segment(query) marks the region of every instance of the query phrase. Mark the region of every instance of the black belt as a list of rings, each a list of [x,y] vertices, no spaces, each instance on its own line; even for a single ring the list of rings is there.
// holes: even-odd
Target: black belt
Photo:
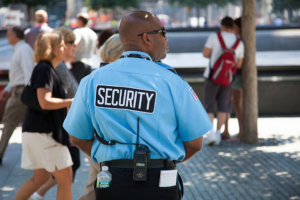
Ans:
[[[132,159],[120,159],[118,160],[114,160],[101,163],[101,166],[108,166],[111,168],[126,168],[133,169],[134,167],[134,160]],[[174,161],[172,161],[164,159],[150,159],[150,162],[146,164],[148,168],[160,168],[171,169],[175,169],[176,166]]]

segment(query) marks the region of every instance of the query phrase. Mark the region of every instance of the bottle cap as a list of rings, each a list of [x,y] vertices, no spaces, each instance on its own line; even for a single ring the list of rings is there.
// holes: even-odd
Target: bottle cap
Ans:
[[[102,166],[102,171],[108,171],[108,166]]]

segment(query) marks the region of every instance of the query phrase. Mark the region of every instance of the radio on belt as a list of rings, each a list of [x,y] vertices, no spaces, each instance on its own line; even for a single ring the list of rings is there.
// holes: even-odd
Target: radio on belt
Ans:
[[[148,148],[144,145],[139,146],[139,119],[138,117],[137,130],[137,138],[136,149],[134,153],[134,165],[133,180],[136,181],[147,181],[147,164],[150,160],[150,153]]]

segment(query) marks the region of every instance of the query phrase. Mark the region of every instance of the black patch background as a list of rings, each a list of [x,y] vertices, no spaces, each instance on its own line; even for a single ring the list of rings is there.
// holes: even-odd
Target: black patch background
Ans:
[[[149,113],[153,113],[154,111],[155,104],[156,100],[156,91],[138,89],[134,88],[126,87],[110,86],[104,85],[97,85],[96,90],[96,95],[95,104],[97,107],[110,108],[119,109],[123,109],[137,111]],[[118,106],[120,105],[115,106],[111,105],[99,104],[97,102],[99,99],[101,102],[101,99],[98,93],[98,92],[100,88],[105,88],[105,91],[106,91],[107,88],[114,89],[119,89],[119,93],[115,93],[114,100],[115,103],[117,100],[119,105],[120,90],[122,89],[122,95],[121,102],[123,103],[124,94],[125,90],[127,90],[126,97],[127,97],[128,90],[130,90],[134,92],[143,92],[145,93],[142,97],[141,109],[138,109],[139,106],[140,96],[141,95],[137,94],[136,102],[136,106],[132,108],[130,106],[130,102],[126,108],[126,104],[127,98],[125,98],[125,105],[123,106]],[[154,94],[150,101],[149,106],[149,110],[145,109],[147,108],[147,98],[146,93],[148,93],[150,97],[153,93]],[[112,95],[112,91],[108,91],[108,95],[111,96],[108,100],[108,103],[112,103]],[[101,92],[101,94],[104,98],[104,102],[105,101],[105,97],[106,93],[107,92]],[[133,98],[132,104],[134,104],[134,100]]]

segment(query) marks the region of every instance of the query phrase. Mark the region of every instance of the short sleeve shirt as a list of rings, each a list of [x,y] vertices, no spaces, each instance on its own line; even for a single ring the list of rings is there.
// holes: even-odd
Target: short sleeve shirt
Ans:
[[[78,84],[76,80],[69,70],[65,64],[65,63],[62,62],[58,64],[58,65],[55,69],[65,88],[67,88],[67,97],[70,98],[74,98],[76,92],[78,87]]]
[[[49,133],[53,133],[53,138],[59,142],[63,143],[67,142],[59,139],[59,135],[62,135],[64,131],[62,127],[63,121],[66,116],[66,108],[56,110],[52,110],[45,114],[30,108],[31,107],[27,107],[27,108],[22,128],[22,132],[30,132]],[[32,74],[31,81],[31,86],[35,89],[42,88],[46,88],[52,92],[52,97],[60,98],[65,99],[66,97],[66,91],[59,77],[56,72],[52,66],[50,62],[40,62],[34,69]]]
[[[140,118],[139,143],[149,146],[151,159],[166,159],[179,161],[183,160],[185,156],[184,141],[190,141],[201,137],[211,129],[212,124],[207,114],[197,96],[187,82],[170,70],[175,70],[166,65],[139,58],[127,57],[118,60],[94,71],[86,77],[82,79],[68,115],[64,123],[64,127],[68,133],[75,137],[88,140],[94,137],[94,128],[101,137],[108,141],[113,140],[125,143],[136,143],[137,137],[137,118]],[[135,149],[135,145],[105,145],[100,143],[95,139],[91,152],[92,158],[95,162],[101,162],[119,159],[133,159]],[[130,51],[122,53],[125,55],[133,53],[145,56],[151,59],[149,55],[143,52]]]
[[[76,41],[79,41],[73,60],[74,62],[79,61],[80,61],[90,66],[94,65],[93,64],[93,61],[92,56],[96,47],[97,39],[97,35],[94,31],[87,27],[80,27],[82,28],[78,28],[73,31],[76,37]]]
[[[209,65],[210,66],[207,66],[203,75],[204,75],[204,77],[208,78],[209,74],[209,67],[212,68],[214,64],[222,54],[222,49],[218,38],[217,33],[212,33],[208,38],[205,44],[205,47],[212,49]],[[237,37],[235,34],[227,32],[222,31],[221,34],[225,44],[228,48],[232,47],[235,43],[237,39]],[[244,45],[242,41],[240,41],[240,43],[236,49],[235,52],[235,57],[236,61],[241,58],[244,58]]]

